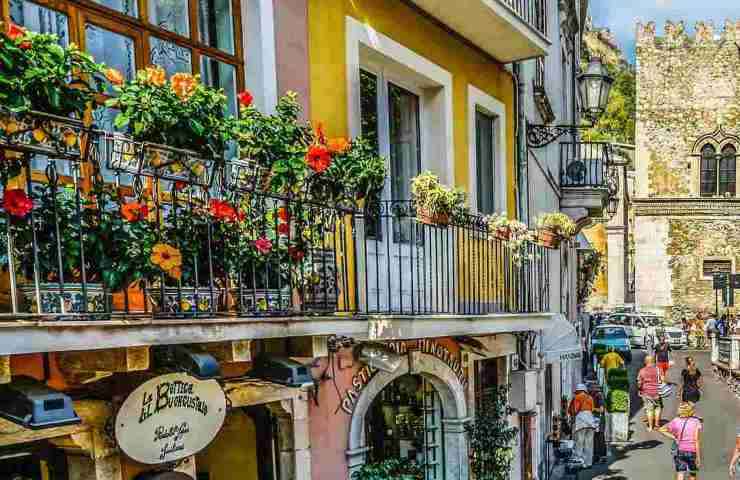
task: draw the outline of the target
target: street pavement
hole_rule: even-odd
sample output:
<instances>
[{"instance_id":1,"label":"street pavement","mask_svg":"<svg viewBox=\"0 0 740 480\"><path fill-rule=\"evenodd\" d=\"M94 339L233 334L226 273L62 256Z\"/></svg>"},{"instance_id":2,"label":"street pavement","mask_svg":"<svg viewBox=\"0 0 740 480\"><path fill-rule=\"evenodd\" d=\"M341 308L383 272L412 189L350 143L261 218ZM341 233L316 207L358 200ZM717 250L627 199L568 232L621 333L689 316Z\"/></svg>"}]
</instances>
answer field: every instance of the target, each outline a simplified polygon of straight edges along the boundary
<instances>
[{"instance_id":1,"label":"street pavement","mask_svg":"<svg viewBox=\"0 0 740 480\"><path fill-rule=\"evenodd\" d=\"M703 464L698 478L704 480L729 480L728 464L735 442L736 429L740 424L740 401L727 388L714 377L708 352L675 352L672 359L677 363L669 372L669 382L680 384L680 373L685 364L686 356L691 355L696 359L703 376L705 385L703 397L697 405L697 416L704 418L703 453ZM631 442L625 446L612 448L608 464L595 465L590 474L583 471L578 479L590 478L601 480L660 480L676 478L670 451L671 441L665 437L655 432L647 432L642 420L643 414L640 401L636 394L634 380L644 361L645 351L633 350L633 361L630 367L631 379L633 383L632 396ZM664 423L676 416L678 401L675 395L666 401L663 417Z\"/></svg>"}]
</instances>

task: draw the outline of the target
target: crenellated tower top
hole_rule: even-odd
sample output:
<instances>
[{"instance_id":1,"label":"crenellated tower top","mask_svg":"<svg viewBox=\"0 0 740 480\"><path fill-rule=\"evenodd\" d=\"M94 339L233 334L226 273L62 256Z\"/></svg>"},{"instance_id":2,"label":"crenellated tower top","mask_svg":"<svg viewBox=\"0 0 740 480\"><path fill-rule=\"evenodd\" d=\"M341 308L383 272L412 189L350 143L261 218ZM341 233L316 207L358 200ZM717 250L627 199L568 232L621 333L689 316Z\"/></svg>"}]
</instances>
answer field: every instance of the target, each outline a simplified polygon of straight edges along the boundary
<instances>
[{"instance_id":1,"label":"crenellated tower top","mask_svg":"<svg viewBox=\"0 0 740 480\"><path fill-rule=\"evenodd\" d=\"M693 47L697 46L712 47L720 47L729 43L734 44L740 42L740 21L726 20L722 29L715 28L715 25L711 22L700 21L695 24L695 36L689 36L686 32L686 27L683 21L676 22L669 20L665 23L663 30L663 36L656 34L656 23L651 21L647 23L638 22L636 28L637 48L654 48L663 49Z\"/></svg>"}]
</instances>

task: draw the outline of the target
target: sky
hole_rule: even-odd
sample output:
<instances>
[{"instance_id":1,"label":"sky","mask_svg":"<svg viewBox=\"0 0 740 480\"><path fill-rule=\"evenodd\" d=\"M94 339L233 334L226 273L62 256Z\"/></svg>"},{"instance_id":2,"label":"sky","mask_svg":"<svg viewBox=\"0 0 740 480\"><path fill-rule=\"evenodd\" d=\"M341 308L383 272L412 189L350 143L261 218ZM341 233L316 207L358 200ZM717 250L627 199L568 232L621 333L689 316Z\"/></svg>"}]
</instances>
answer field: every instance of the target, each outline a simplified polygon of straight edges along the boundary
<instances>
[{"instance_id":1,"label":"sky","mask_svg":"<svg viewBox=\"0 0 740 480\"><path fill-rule=\"evenodd\" d=\"M713 21L716 29L724 26L725 19L729 18L735 20L740 19L740 0L589 0L589 13L593 18L595 27L608 27L616 37L620 46L630 62L634 63L635 39L635 24L639 20L645 23L652 21L656 21L656 34L662 35L664 24L666 20L678 21L682 20L686 23L688 33L693 35L694 25L698 20Z\"/></svg>"}]
</instances>

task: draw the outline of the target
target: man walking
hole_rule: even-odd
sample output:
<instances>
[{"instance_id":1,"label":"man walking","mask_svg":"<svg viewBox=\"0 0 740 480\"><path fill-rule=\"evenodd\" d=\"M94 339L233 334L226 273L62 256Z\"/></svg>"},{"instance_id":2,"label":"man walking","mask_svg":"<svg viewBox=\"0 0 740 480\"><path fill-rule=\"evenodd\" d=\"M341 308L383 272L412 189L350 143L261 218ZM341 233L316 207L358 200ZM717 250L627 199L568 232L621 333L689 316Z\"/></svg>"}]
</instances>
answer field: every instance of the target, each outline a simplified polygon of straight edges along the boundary
<instances>
[{"instance_id":1,"label":"man walking","mask_svg":"<svg viewBox=\"0 0 740 480\"><path fill-rule=\"evenodd\" d=\"M647 356L645 359L645 366L639 372L637 377L638 391L640 396L643 400L647 418L647 427L648 431L653 431L660 427L661 416L663 405L663 401L659 394L659 385L661 377L660 373L655 364L655 360L653 356Z\"/></svg>"},{"instance_id":2,"label":"man walking","mask_svg":"<svg viewBox=\"0 0 740 480\"><path fill-rule=\"evenodd\" d=\"M661 376L661 380L665 382L668 370L670 366L670 356L671 348L668 342L665 334L660 336L658 345L656 345L655 350L655 358L657 362L657 366L660 372Z\"/></svg>"},{"instance_id":3,"label":"man walking","mask_svg":"<svg viewBox=\"0 0 740 480\"><path fill-rule=\"evenodd\" d=\"M574 398L572 399L568 409L569 414L574 423L573 429L575 442L575 455L583 459L585 468L591 468L593 464L594 445L595 421L593 414L594 406L594 400L587 392L587 387L583 384L578 384L576 390Z\"/></svg>"},{"instance_id":4,"label":"man walking","mask_svg":"<svg viewBox=\"0 0 740 480\"><path fill-rule=\"evenodd\" d=\"M740 461L740 427L738 427L736 436L736 440L734 452L730 461L729 470L731 479L740 480L740 467L738 464Z\"/></svg>"}]
</instances>

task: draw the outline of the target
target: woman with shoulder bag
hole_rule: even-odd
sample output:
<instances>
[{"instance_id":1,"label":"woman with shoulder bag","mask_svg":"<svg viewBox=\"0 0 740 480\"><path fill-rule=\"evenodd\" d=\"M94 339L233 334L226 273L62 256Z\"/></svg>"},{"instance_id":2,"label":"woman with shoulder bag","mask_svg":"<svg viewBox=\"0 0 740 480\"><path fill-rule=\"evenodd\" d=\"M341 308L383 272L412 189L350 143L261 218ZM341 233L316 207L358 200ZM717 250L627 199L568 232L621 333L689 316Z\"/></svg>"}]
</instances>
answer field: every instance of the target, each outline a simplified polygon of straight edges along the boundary
<instances>
[{"instance_id":1,"label":"woman with shoulder bag","mask_svg":"<svg viewBox=\"0 0 740 480\"><path fill-rule=\"evenodd\" d=\"M703 427L701 420L694 416L694 405L689 402L682 402L678 410L679 416L659 429L660 433L673 441L672 451L678 480L684 480L686 474L688 480L696 480L698 471L701 467L702 460L701 443L701 432Z\"/></svg>"}]
</instances>

